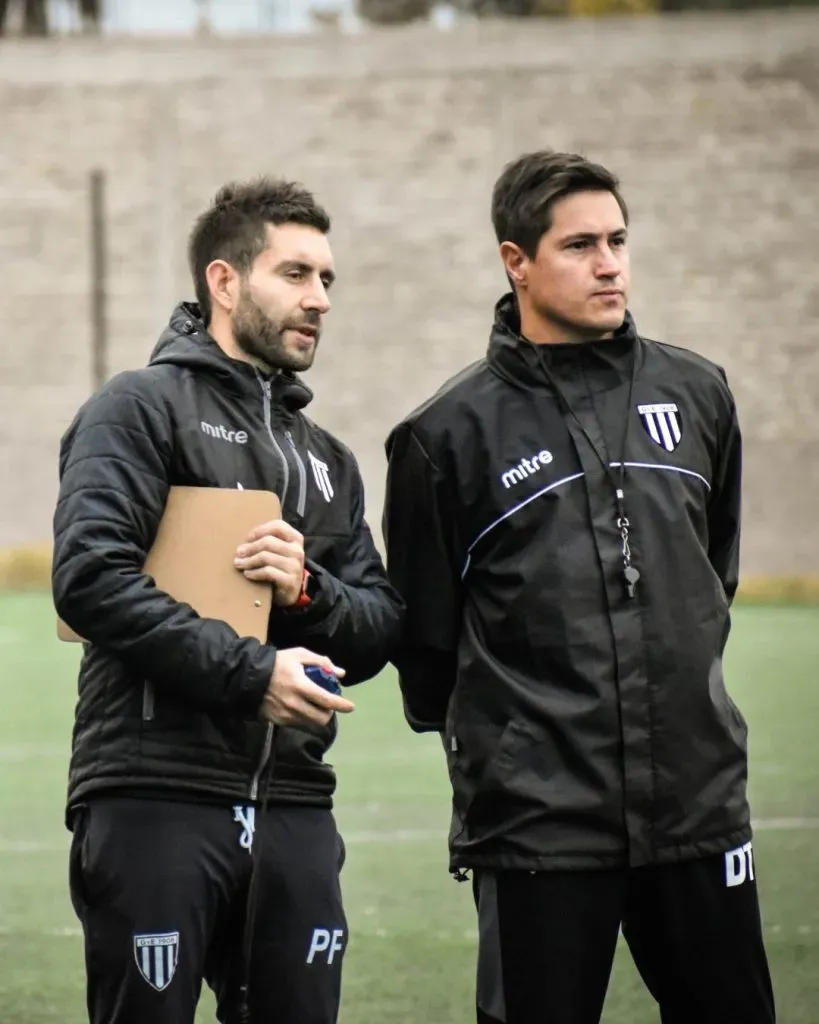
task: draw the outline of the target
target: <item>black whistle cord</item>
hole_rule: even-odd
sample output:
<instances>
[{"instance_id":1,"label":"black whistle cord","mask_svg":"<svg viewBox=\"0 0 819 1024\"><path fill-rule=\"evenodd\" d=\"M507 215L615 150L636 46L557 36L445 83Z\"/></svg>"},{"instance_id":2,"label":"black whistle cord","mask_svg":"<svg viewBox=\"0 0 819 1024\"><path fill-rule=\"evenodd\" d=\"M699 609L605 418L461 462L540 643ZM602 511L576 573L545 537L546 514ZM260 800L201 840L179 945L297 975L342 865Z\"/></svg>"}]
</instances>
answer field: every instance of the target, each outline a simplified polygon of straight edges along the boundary
<instances>
[{"instance_id":1,"label":"black whistle cord","mask_svg":"<svg viewBox=\"0 0 819 1024\"><path fill-rule=\"evenodd\" d=\"M627 406L624 422L619 463L619 473L615 476L607 451L601 452L572 406L548 365L543 352L543 345L534 344L539 362L547 381L552 388L564 412L574 419L592 450L600 462L611 485L614 497L616 513L616 523L622 540L623 573L629 597L633 597L635 585L641 576L638 571L631 563L631 553L629 539L630 521L626 514L625 493L626 460L631 418L631 408L637 371L638 355L637 342L635 341L628 391Z\"/></svg>"}]
</instances>

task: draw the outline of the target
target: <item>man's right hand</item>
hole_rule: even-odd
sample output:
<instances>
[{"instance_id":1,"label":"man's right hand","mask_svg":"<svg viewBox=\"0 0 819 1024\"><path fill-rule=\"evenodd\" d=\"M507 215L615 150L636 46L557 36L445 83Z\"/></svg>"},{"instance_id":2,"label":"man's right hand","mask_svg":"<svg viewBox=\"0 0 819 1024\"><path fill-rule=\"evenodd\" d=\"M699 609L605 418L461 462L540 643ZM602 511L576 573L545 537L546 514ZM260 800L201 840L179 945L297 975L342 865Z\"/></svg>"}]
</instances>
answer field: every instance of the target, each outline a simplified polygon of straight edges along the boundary
<instances>
[{"instance_id":1,"label":"man's right hand","mask_svg":"<svg viewBox=\"0 0 819 1024\"><path fill-rule=\"evenodd\" d=\"M355 709L355 705L344 697L330 693L309 679L305 674L303 665L316 665L334 673L339 679L343 678L344 670L336 666L328 659L303 648L278 650L273 674L261 706L260 715L264 720L280 725L306 728L326 726L331 719L333 712L348 713Z\"/></svg>"}]
</instances>

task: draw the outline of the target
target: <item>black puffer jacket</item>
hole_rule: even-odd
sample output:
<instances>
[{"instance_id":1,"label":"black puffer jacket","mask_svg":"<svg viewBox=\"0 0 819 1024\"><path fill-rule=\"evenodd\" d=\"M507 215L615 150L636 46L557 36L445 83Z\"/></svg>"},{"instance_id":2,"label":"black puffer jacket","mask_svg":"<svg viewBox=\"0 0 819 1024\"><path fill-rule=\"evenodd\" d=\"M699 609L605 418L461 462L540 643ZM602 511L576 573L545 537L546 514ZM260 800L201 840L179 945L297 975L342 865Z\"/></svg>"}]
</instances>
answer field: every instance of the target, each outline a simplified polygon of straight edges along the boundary
<instances>
[{"instance_id":1,"label":"black puffer jacket","mask_svg":"<svg viewBox=\"0 0 819 1024\"><path fill-rule=\"evenodd\" d=\"M396 428L388 440L389 479L384 521L390 579L407 603L405 636L397 660L408 719L416 729L444 731L455 802L451 845L452 867L583 868L672 861L727 850L748 841L750 831L746 789L746 725L724 687L722 663L738 569L741 440L732 398L722 370L693 353L639 337L630 318L612 340L577 345L535 346L520 338L515 306L509 298L500 303L487 357L466 370ZM642 575L631 598L627 591L616 501L621 462L625 462L624 495L634 567Z\"/></svg>"},{"instance_id":2,"label":"black puffer jacket","mask_svg":"<svg viewBox=\"0 0 819 1024\"><path fill-rule=\"evenodd\" d=\"M117 375L82 407L62 440L60 459L60 494L54 520L53 594L58 615L87 641L80 673L69 787L69 807L100 791L231 802L258 798L260 771L268 756L273 732L256 718L280 648L302 645L329 657L347 670L346 685L372 678L385 665L400 626L401 604L388 582L365 520L362 480L351 451L301 413L313 395L295 376L284 374L262 379L250 365L228 359L206 332L193 305L177 308L147 367ZM274 490L282 499L285 518L304 535L308 567L318 583L318 595L305 611L272 613L268 646L239 636L224 623L201 618L157 589L141 569L153 541L172 484ZM319 734L284 728L276 730L271 800L330 805L336 778L322 757L334 738L334 724Z\"/></svg>"}]
</instances>

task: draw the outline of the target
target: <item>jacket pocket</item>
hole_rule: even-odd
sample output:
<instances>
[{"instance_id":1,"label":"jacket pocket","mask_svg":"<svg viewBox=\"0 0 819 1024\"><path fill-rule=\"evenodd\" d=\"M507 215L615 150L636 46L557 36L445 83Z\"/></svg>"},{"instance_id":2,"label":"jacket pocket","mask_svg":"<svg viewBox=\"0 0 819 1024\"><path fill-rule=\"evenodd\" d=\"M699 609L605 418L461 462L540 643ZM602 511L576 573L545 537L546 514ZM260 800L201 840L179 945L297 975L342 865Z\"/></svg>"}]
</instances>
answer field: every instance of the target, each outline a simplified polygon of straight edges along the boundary
<instances>
[{"instance_id":1,"label":"jacket pocket","mask_svg":"<svg viewBox=\"0 0 819 1024\"><path fill-rule=\"evenodd\" d=\"M340 833L338 831L336 834L337 860L337 869L340 874L346 860L346 846Z\"/></svg>"},{"instance_id":2,"label":"jacket pocket","mask_svg":"<svg viewBox=\"0 0 819 1024\"><path fill-rule=\"evenodd\" d=\"M153 721L155 714L155 692L153 684L146 679L143 684L142 709L142 721Z\"/></svg>"},{"instance_id":3,"label":"jacket pocket","mask_svg":"<svg viewBox=\"0 0 819 1024\"><path fill-rule=\"evenodd\" d=\"M72 837L69 856L69 884L71 900L77 916L82 920L84 913L89 908L89 902L87 882L87 854L90 819L90 807L84 803L73 809L71 823Z\"/></svg>"},{"instance_id":4,"label":"jacket pocket","mask_svg":"<svg viewBox=\"0 0 819 1024\"><path fill-rule=\"evenodd\" d=\"M733 725L733 729L729 729L732 737L737 746L744 752L747 752L748 730L747 722L738 707L730 696L726 690L725 695L725 706L727 714Z\"/></svg>"},{"instance_id":5,"label":"jacket pocket","mask_svg":"<svg viewBox=\"0 0 819 1024\"><path fill-rule=\"evenodd\" d=\"M447 755L451 760L450 773L454 791L455 808L465 826L482 829L492 826L505 817L503 807L509 780L514 777L517 754L521 746L532 742L525 726L514 720L509 722L497 736L495 744L487 744L477 732L472 737L461 737L456 742L457 750L448 750Z\"/></svg>"}]
</instances>

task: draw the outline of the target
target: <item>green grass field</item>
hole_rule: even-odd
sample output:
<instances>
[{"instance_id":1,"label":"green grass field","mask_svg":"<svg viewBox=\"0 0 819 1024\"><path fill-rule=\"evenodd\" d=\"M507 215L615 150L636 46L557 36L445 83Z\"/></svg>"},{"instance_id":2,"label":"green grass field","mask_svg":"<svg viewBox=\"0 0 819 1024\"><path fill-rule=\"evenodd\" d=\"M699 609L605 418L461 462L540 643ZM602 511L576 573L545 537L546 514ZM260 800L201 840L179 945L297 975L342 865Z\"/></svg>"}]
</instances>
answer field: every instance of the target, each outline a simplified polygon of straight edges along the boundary
<instances>
[{"instance_id":1,"label":"green grass field","mask_svg":"<svg viewBox=\"0 0 819 1024\"><path fill-rule=\"evenodd\" d=\"M465 1024L474 1020L472 988L476 937L469 885L457 885L447 874L448 785L438 738L416 736L404 725L395 680L389 672L354 692L358 711L342 721L341 735L331 757L340 774L336 816L349 846L343 880L352 936L345 971L343 1024ZM55 640L53 615L47 595L0 595L0 758L3 780L0 799L0 1024L84 1024L82 941L67 895L67 833L61 823L79 649ZM819 608L737 608L728 666L729 688L750 722L752 804L758 824L755 849L781 1024L819 1023L819 792ZM604 1017L605 1024L651 1024L659 1019L623 948L619 954ZM215 1021L208 992L203 997L198 1023Z\"/></svg>"}]
</instances>

